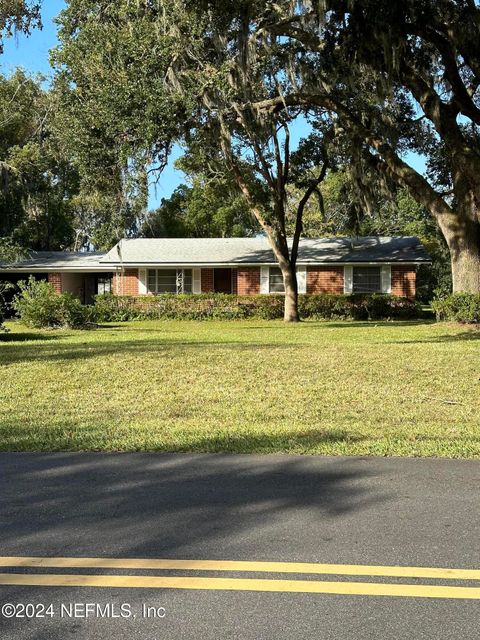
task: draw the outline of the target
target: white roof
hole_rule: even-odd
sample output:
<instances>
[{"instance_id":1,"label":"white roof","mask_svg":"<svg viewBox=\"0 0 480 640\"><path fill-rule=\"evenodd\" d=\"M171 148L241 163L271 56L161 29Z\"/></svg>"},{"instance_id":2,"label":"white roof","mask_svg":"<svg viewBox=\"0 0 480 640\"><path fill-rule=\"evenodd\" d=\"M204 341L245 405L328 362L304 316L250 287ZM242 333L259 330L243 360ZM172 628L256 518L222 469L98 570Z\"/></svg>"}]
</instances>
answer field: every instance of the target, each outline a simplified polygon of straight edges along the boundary
<instances>
[{"instance_id":1,"label":"white roof","mask_svg":"<svg viewBox=\"0 0 480 640\"><path fill-rule=\"evenodd\" d=\"M123 239L99 261L103 264L145 265L143 264L195 265L276 264L275 258L266 236L252 238L187 238ZM298 262L309 264L329 262L427 262L431 259L418 239L414 237L361 237L355 238L333 237L331 238L306 238L301 240L299 250Z\"/></svg>"},{"instance_id":2,"label":"white roof","mask_svg":"<svg viewBox=\"0 0 480 640\"><path fill-rule=\"evenodd\" d=\"M276 264L275 257L266 237L248 238L169 238L147 239L123 239L107 253L97 252L31 252L28 258L12 264L0 264L0 271L19 272L78 271L113 271L116 267L149 265L168 266L195 266ZM420 241L415 237L334 237L326 238L301 239L298 260L300 264L395 262L414 263L430 262L430 258Z\"/></svg>"}]
</instances>

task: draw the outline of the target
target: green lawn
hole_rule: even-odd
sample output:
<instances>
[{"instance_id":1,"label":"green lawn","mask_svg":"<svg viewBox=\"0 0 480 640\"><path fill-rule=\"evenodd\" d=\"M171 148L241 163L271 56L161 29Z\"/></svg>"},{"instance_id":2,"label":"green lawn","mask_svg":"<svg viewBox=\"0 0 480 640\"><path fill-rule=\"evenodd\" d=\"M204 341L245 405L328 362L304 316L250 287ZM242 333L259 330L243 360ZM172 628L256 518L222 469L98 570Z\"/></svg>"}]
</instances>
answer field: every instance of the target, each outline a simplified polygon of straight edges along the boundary
<instances>
[{"instance_id":1,"label":"green lawn","mask_svg":"<svg viewBox=\"0 0 480 640\"><path fill-rule=\"evenodd\" d=\"M480 330L423 322L362 323L334 322L306 322L291 327L279 321L205 322L154 321L110 325L91 331L31 331L16 323L8 323L12 332L0 338L0 450L132 450L261 452L470 457L480 456Z\"/></svg>"}]
</instances>

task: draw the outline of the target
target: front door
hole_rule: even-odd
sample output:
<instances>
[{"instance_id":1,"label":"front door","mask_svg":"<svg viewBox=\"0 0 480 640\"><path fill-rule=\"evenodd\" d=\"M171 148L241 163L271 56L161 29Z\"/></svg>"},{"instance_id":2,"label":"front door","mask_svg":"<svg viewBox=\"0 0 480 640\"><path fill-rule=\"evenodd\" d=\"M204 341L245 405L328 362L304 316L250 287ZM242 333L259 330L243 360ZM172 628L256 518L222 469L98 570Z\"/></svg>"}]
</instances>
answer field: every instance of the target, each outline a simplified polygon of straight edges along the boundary
<instances>
[{"instance_id":1,"label":"front door","mask_svg":"<svg viewBox=\"0 0 480 640\"><path fill-rule=\"evenodd\" d=\"M232 274L231 269L227 268L222 268L218 269L214 269L214 291L220 293L225 293L230 294L232 291Z\"/></svg>"}]
</instances>

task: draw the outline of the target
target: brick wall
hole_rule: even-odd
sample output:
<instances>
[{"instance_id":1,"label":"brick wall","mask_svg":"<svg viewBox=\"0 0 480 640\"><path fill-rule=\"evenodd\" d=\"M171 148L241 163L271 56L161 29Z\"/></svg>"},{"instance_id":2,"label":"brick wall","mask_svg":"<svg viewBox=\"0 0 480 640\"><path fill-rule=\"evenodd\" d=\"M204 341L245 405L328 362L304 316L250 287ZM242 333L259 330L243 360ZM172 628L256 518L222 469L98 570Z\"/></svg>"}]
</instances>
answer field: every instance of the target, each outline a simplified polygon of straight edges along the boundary
<instances>
[{"instance_id":1,"label":"brick wall","mask_svg":"<svg viewBox=\"0 0 480 640\"><path fill-rule=\"evenodd\" d=\"M237 270L237 287L238 295L255 295L260 293L260 267L239 267Z\"/></svg>"},{"instance_id":2,"label":"brick wall","mask_svg":"<svg viewBox=\"0 0 480 640\"><path fill-rule=\"evenodd\" d=\"M138 295L139 291L138 282L138 269L125 269L123 274L114 273L113 277L112 288L114 294L121 295Z\"/></svg>"},{"instance_id":3,"label":"brick wall","mask_svg":"<svg viewBox=\"0 0 480 640\"><path fill-rule=\"evenodd\" d=\"M237 295L238 293L238 271L235 267L232 270L232 294Z\"/></svg>"},{"instance_id":4,"label":"brick wall","mask_svg":"<svg viewBox=\"0 0 480 640\"><path fill-rule=\"evenodd\" d=\"M323 293L342 294L344 293L344 267L333 267L319 266L317 267L307 266L307 294L319 294Z\"/></svg>"},{"instance_id":5,"label":"brick wall","mask_svg":"<svg viewBox=\"0 0 480 640\"><path fill-rule=\"evenodd\" d=\"M414 267L400 265L391 267L391 291L393 295L410 298L414 298L416 293L416 271Z\"/></svg>"},{"instance_id":6,"label":"brick wall","mask_svg":"<svg viewBox=\"0 0 480 640\"><path fill-rule=\"evenodd\" d=\"M59 294L62 293L62 274L59 272L51 272L49 273L48 274L48 282L53 285L55 292Z\"/></svg>"},{"instance_id":7,"label":"brick wall","mask_svg":"<svg viewBox=\"0 0 480 640\"><path fill-rule=\"evenodd\" d=\"M214 292L214 272L212 268L208 268L204 269L201 269L201 292L203 293Z\"/></svg>"}]
</instances>

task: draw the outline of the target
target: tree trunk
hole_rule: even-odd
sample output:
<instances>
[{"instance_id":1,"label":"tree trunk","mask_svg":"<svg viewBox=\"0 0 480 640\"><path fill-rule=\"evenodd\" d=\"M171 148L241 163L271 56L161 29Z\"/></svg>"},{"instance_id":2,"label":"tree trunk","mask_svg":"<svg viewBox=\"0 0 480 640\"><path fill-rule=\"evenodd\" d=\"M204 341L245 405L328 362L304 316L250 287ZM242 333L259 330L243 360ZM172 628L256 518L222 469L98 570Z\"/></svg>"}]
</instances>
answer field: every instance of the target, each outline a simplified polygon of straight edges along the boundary
<instances>
[{"instance_id":1,"label":"tree trunk","mask_svg":"<svg viewBox=\"0 0 480 640\"><path fill-rule=\"evenodd\" d=\"M296 275L295 271L289 263L285 265L281 265L282 275L283 273L285 296L284 305L284 322L298 322L300 319L298 309L298 291Z\"/></svg>"},{"instance_id":2,"label":"tree trunk","mask_svg":"<svg viewBox=\"0 0 480 640\"><path fill-rule=\"evenodd\" d=\"M453 286L453 292L457 292L480 293L480 224L473 222L467 225L459 225L457 232L445 233L446 240L449 247L451 259Z\"/></svg>"},{"instance_id":3,"label":"tree trunk","mask_svg":"<svg viewBox=\"0 0 480 640\"><path fill-rule=\"evenodd\" d=\"M452 269L453 289L454 293L461 291L465 291L469 293L480 293L480 244L476 237L465 236L459 238L455 237L452 245L447 241L449 246L452 265Z\"/></svg>"}]
</instances>

